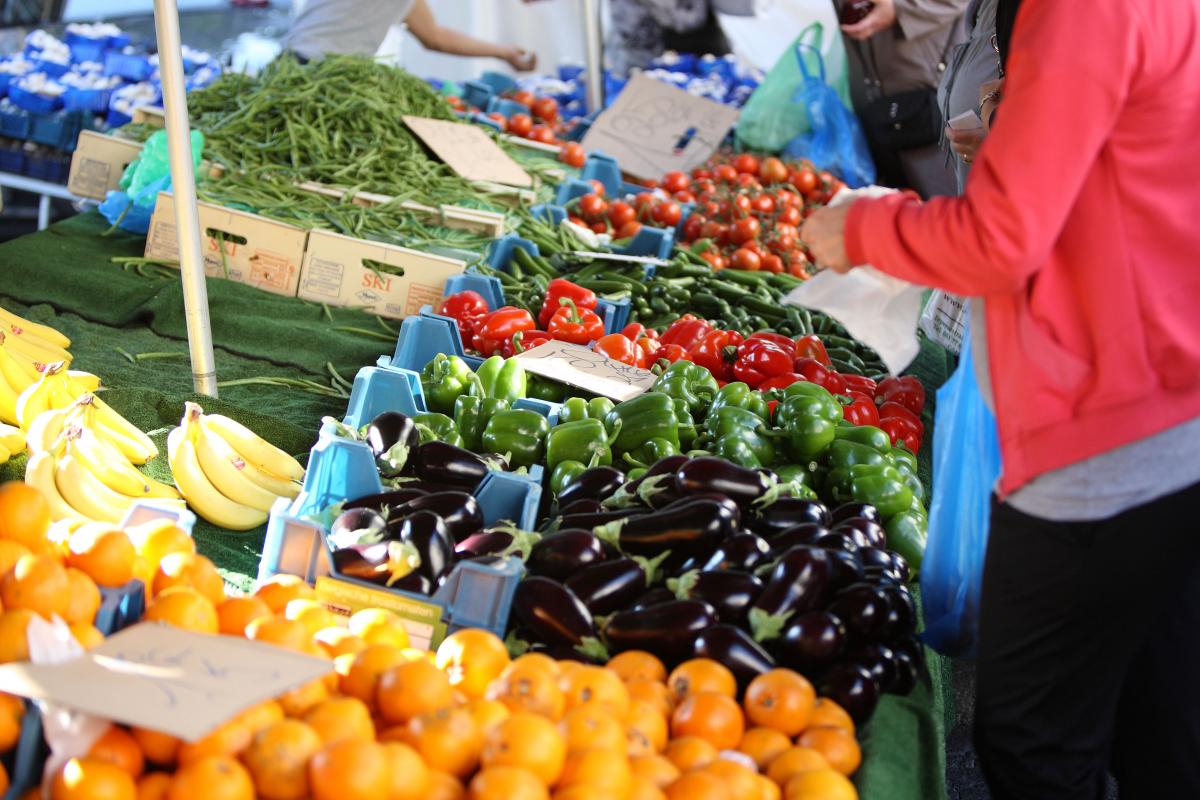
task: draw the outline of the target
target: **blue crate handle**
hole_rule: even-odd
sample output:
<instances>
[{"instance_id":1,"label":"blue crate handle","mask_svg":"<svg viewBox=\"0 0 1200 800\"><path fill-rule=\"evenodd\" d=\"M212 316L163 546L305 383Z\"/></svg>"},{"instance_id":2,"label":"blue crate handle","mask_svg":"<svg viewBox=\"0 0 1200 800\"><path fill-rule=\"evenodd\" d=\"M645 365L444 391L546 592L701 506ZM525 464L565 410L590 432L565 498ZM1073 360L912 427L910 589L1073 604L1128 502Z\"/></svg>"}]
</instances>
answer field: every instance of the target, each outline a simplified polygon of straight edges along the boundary
<instances>
[{"instance_id":1,"label":"blue crate handle","mask_svg":"<svg viewBox=\"0 0 1200 800\"><path fill-rule=\"evenodd\" d=\"M507 118L509 118L516 114L522 113L529 114L529 108L517 102L497 96L493 96L489 100L485 109L487 113L498 113Z\"/></svg>"},{"instance_id":2,"label":"blue crate handle","mask_svg":"<svg viewBox=\"0 0 1200 800\"><path fill-rule=\"evenodd\" d=\"M510 272L509 266L514 250L518 248L522 249L534 256L539 256L540 252L536 244L515 234L511 233L492 241L487 258L488 265L493 269Z\"/></svg>"},{"instance_id":3,"label":"blue crate handle","mask_svg":"<svg viewBox=\"0 0 1200 800\"><path fill-rule=\"evenodd\" d=\"M419 374L406 369L371 367L363 367L355 377L344 423L357 429L381 413L394 410L409 415L426 412L426 408L420 384Z\"/></svg>"},{"instance_id":4,"label":"blue crate handle","mask_svg":"<svg viewBox=\"0 0 1200 800\"><path fill-rule=\"evenodd\" d=\"M463 98L468 105L482 109L486 107L489 100L493 96L494 92L490 86L480 81L471 80L463 82Z\"/></svg>"},{"instance_id":5,"label":"blue crate handle","mask_svg":"<svg viewBox=\"0 0 1200 800\"><path fill-rule=\"evenodd\" d=\"M497 94L501 94L512 90L516 88L517 82L511 77L505 74L489 70L484 72L479 76L479 81L489 87Z\"/></svg>"},{"instance_id":6,"label":"blue crate handle","mask_svg":"<svg viewBox=\"0 0 1200 800\"><path fill-rule=\"evenodd\" d=\"M531 212L534 216L542 219L557 227L568 218L567 209L557 204L546 204L538 204L531 207Z\"/></svg>"}]
</instances>

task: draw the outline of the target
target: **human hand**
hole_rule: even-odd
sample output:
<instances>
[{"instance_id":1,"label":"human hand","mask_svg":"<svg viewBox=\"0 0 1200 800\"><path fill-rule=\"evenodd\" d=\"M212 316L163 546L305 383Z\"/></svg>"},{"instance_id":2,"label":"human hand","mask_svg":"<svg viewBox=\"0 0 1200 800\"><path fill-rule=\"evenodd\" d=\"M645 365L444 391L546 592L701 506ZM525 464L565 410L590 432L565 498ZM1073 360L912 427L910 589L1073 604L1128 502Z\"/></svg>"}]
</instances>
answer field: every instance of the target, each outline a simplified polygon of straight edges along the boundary
<instances>
[{"instance_id":1,"label":"human hand","mask_svg":"<svg viewBox=\"0 0 1200 800\"><path fill-rule=\"evenodd\" d=\"M520 72L525 72L533 70L536 66L537 62L536 54L516 46L507 48L502 58L516 70Z\"/></svg>"},{"instance_id":2,"label":"human hand","mask_svg":"<svg viewBox=\"0 0 1200 800\"><path fill-rule=\"evenodd\" d=\"M807 247L816 265L839 273L847 273L853 266L849 262L845 247L844 230L846 219L853 202L819 209L803 223L800 232L800 239Z\"/></svg>"},{"instance_id":3,"label":"human hand","mask_svg":"<svg viewBox=\"0 0 1200 800\"><path fill-rule=\"evenodd\" d=\"M983 83L980 88L980 115L986 131L990 131L991 124L993 115L1000 100L1005 82L1004 77Z\"/></svg>"},{"instance_id":4,"label":"human hand","mask_svg":"<svg viewBox=\"0 0 1200 800\"><path fill-rule=\"evenodd\" d=\"M948 127L945 131L946 136L951 143L951 147L964 163L971 164L975 159L979 148L986 137L988 131L983 127L964 130L958 130Z\"/></svg>"},{"instance_id":5,"label":"human hand","mask_svg":"<svg viewBox=\"0 0 1200 800\"><path fill-rule=\"evenodd\" d=\"M893 0L874 0L874 7L863 19L852 25L840 25L842 32L853 39L860 40L865 40L882 31L889 29L896 23L897 17Z\"/></svg>"}]
</instances>

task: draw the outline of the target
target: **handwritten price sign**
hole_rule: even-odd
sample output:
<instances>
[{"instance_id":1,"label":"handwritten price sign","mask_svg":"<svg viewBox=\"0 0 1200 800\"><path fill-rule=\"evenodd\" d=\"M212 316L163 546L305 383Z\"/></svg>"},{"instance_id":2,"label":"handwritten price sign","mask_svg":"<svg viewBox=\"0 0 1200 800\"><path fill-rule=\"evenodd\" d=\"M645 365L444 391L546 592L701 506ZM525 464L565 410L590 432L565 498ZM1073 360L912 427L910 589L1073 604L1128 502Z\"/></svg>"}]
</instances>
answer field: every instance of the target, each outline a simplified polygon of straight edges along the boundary
<instances>
[{"instance_id":1,"label":"handwritten price sign","mask_svg":"<svg viewBox=\"0 0 1200 800\"><path fill-rule=\"evenodd\" d=\"M487 181L515 187L530 187L533 183L532 178L479 127L471 124L430 119L412 116L403 116L404 122L434 153L464 179L475 181Z\"/></svg>"},{"instance_id":2,"label":"handwritten price sign","mask_svg":"<svg viewBox=\"0 0 1200 800\"><path fill-rule=\"evenodd\" d=\"M528 372L558 381L620 402L637 396L649 390L657 377L651 372L612 360L583 346L556 341L552 341L526 351L516 356Z\"/></svg>"}]
</instances>

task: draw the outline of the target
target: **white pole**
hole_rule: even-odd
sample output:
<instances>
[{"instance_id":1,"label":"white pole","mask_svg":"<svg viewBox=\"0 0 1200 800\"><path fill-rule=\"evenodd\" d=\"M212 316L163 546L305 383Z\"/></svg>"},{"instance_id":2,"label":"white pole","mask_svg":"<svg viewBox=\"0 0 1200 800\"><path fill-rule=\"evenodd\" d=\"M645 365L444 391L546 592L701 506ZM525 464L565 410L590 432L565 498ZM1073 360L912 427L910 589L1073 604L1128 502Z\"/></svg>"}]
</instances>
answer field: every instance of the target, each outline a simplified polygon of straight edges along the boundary
<instances>
[{"instance_id":1,"label":"white pole","mask_svg":"<svg viewBox=\"0 0 1200 800\"><path fill-rule=\"evenodd\" d=\"M177 3L172 0L154 0L154 7L165 118L176 220L186 325L190 350L194 389L197 393L217 397L217 386L195 185Z\"/></svg>"},{"instance_id":2,"label":"white pole","mask_svg":"<svg viewBox=\"0 0 1200 800\"><path fill-rule=\"evenodd\" d=\"M604 109L604 84L603 43L601 25L601 12L599 0L583 0L582 8L585 36L587 105L589 112L594 113Z\"/></svg>"}]
</instances>

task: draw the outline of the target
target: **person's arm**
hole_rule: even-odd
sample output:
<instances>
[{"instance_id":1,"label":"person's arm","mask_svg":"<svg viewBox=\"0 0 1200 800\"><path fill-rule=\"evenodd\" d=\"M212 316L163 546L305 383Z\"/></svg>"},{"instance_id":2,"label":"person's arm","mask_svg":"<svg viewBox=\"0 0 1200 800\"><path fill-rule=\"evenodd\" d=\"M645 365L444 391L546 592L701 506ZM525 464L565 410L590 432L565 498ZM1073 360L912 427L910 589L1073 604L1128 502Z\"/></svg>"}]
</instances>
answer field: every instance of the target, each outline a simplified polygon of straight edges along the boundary
<instances>
[{"instance_id":1,"label":"person's arm","mask_svg":"<svg viewBox=\"0 0 1200 800\"><path fill-rule=\"evenodd\" d=\"M1057 0L1026 0L1014 41L1013 61L1006 85L1003 111L980 151L963 198L936 198L922 205L899 195L855 202L845 215L844 246L828 237L829 219L804 232L804 239L825 240L817 245L834 267L868 263L899 278L969 296L1018 291L1047 259L1109 137L1144 56L1139 7L1124 0L1093 0L1082 14L1078 5ZM1088 47L1064 47L1063 41L1088 42Z\"/></svg>"},{"instance_id":2,"label":"person's arm","mask_svg":"<svg viewBox=\"0 0 1200 800\"><path fill-rule=\"evenodd\" d=\"M448 54L478 57L492 57L506 61L518 71L532 70L536 65L536 55L514 45L502 45L477 39L438 23L425 0L416 0L405 21L410 32L427 49Z\"/></svg>"}]
</instances>

